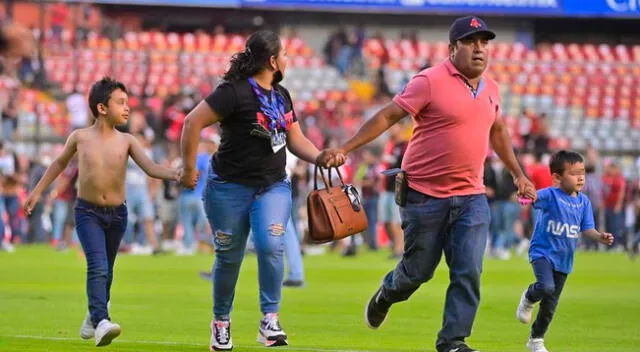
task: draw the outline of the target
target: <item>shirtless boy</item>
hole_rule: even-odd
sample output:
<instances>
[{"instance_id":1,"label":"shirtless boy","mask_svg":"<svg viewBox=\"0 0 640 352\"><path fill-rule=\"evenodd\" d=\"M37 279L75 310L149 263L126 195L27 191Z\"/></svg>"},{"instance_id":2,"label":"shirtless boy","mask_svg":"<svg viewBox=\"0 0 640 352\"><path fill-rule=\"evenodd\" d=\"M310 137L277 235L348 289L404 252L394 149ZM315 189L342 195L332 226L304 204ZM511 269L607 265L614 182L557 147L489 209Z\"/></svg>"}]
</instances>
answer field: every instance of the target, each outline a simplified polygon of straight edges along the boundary
<instances>
[{"instance_id":1,"label":"shirtless boy","mask_svg":"<svg viewBox=\"0 0 640 352\"><path fill-rule=\"evenodd\" d=\"M131 134L118 132L114 126L125 124L128 119L129 110L127 89L123 84L109 78L103 78L92 86L89 96L89 106L96 119L92 126L72 132L67 140L63 151L49 167L25 203L24 210L29 215L42 193L61 173L75 154L78 153L79 185L77 202L74 209L77 233L87 261L87 290L89 313L83 323L80 332L82 339L95 338L96 346L106 346L122 332L120 326L110 321L107 305L110 299L110 290L113 278L113 268L118 249L127 224L127 208L125 202L125 177L129 155L151 177L169 180L180 180L179 171L156 164L147 157L138 141Z\"/></svg>"}]
</instances>

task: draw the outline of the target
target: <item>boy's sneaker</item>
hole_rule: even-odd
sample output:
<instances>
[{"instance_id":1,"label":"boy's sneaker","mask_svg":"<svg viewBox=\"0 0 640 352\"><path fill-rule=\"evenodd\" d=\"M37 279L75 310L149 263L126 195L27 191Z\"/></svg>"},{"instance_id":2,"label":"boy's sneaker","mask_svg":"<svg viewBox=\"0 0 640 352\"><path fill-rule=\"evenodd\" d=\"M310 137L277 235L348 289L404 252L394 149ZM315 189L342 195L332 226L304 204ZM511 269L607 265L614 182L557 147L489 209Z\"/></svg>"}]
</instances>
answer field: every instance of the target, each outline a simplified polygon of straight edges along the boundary
<instances>
[{"instance_id":1,"label":"boy's sneaker","mask_svg":"<svg viewBox=\"0 0 640 352\"><path fill-rule=\"evenodd\" d=\"M516 312L516 316L519 321L524 324L530 323L532 318L532 312L534 307L534 303L530 301L526 298L527 289L526 288L522 295Z\"/></svg>"},{"instance_id":2,"label":"boy's sneaker","mask_svg":"<svg viewBox=\"0 0 640 352\"><path fill-rule=\"evenodd\" d=\"M81 338L86 340L89 339L93 338L95 335L95 329L91 320L91 317L89 312L87 312L87 314L81 326L80 330L80 334ZM108 301L107 306L108 311L110 311L111 305Z\"/></svg>"},{"instance_id":3,"label":"boy's sneaker","mask_svg":"<svg viewBox=\"0 0 640 352\"><path fill-rule=\"evenodd\" d=\"M372 329L378 329L383 323L386 318L389 309L392 304L387 303L382 296L382 285L372 297L365 308L365 321L368 327Z\"/></svg>"},{"instance_id":4,"label":"boy's sneaker","mask_svg":"<svg viewBox=\"0 0 640 352\"><path fill-rule=\"evenodd\" d=\"M451 344L442 346L442 345L437 347L437 351L440 352L481 352L472 348L471 348L464 343L458 343L456 344Z\"/></svg>"},{"instance_id":5,"label":"boy's sneaker","mask_svg":"<svg viewBox=\"0 0 640 352\"><path fill-rule=\"evenodd\" d=\"M121 327L117 324L113 323L107 319L103 319L98 325L95 330L95 338L96 346L100 347L108 345L117 337L121 334Z\"/></svg>"},{"instance_id":6,"label":"boy's sneaker","mask_svg":"<svg viewBox=\"0 0 640 352\"><path fill-rule=\"evenodd\" d=\"M285 332L282 329L280 325L277 313L266 313L260 323L259 331L257 341L267 347L285 346L288 345L287 336Z\"/></svg>"},{"instance_id":7,"label":"boy's sneaker","mask_svg":"<svg viewBox=\"0 0 640 352\"><path fill-rule=\"evenodd\" d=\"M81 338L86 340L89 339L93 338L95 335L95 329L93 326L93 322L92 324L90 313L87 313L87 314L81 326L80 330L80 334Z\"/></svg>"},{"instance_id":8,"label":"boy's sneaker","mask_svg":"<svg viewBox=\"0 0 640 352\"><path fill-rule=\"evenodd\" d=\"M233 349L233 345L231 335L230 320L212 320L211 325L211 330L210 351L229 351Z\"/></svg>"},{"instance_id":9,"label":"boy's sneaker","mask_svg":"<svg viewBox=\"0 0 640 352\"><path fill-rule=\"evenodd\" d=\"M529 339L526 346L532 352L550 352L545 348L544 343L544 339L542 338L529 338Z\"/></svg>"}]
</instances>

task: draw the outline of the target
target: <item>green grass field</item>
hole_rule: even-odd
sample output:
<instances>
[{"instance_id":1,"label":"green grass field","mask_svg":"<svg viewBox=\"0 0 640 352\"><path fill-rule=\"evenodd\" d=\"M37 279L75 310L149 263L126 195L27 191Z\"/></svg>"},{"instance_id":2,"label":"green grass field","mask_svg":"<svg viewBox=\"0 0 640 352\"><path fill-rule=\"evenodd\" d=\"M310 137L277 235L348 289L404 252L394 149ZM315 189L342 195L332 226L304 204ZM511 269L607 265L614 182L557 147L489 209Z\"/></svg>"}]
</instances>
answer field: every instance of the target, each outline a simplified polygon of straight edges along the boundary
<instances>
[{"instance_id":1,"label":"green grass field","mask_svg":"<svg viewBox=\"0 0 640 352\"><path fill-rule=\"evenodd\" d=\"M301 289L285 288L281 320L291 346L279 348L291 351L342 352L353 351L434 351L435 336L440 327L444 295L447 283L446 265L442 264L433 280L424 286L407 302L394 306L385 325L378 331L368 330L363 321L364 305L377 286L383 274L395 265L383 253L365 253L355 258L343 258L335 254L305 258L307 285ZM213 261L212 257L202 255L193 257L145 257L123 256L118 259L112 293L112 318L123 326L123 334L107 349L115 351L207 351L211 313L211 285L198 276L198 271L208 269ZM95 349L92 342L79 339L78 330L86 311L84 258L77 252L58 253L46 247L20 247L15 254L0 253L0 351L84 351ZM577 258L575 272L569 278L554 321L546 339L548 348L554 352L607 352L640 351L640 262L632 262L621 253L581 254ZM521 292L534 279L527 262L520 258L507 261L485 260L481 305L470 344L484 352L524 352L529 327L518 323L514 314ZM255 256L247 256L237 289L232 329L235 351L254 351L265 348L255 342L259 314L257 290L257 266Z\"/></svg>"}]
</instances>

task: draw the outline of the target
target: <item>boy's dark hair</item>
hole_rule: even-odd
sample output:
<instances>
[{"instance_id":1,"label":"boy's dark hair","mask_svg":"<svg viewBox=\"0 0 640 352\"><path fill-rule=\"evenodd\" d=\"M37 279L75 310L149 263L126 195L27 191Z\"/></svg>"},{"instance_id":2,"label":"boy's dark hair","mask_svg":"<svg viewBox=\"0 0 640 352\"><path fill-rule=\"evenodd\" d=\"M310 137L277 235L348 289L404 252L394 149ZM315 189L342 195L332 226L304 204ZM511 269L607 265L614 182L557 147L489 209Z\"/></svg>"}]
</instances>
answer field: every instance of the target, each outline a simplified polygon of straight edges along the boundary
<instances>
[{"instance_id":1,"label":"boy's dark hair","mask_svg":"<svg viewBox=\"0 0 640 352\"><path fill-rule=\"evenodd\" d=\"M98 104L102 104L107 105L110 98L112 92L119 89L128 94L128 92L125 85L122 83L109 77L105 77L100 80L94 83L91 88L88 99L90 109L93 115L97 118L99 114L97 107Z\"/></svg>"},{"instance_id":2,"label":"boy's dark hair","mask_svg":"<svg viewBox=\"0 0 640 352\"><path fill-rule=\"evenodd\" d=\"M549 166L552 174L562 174L565 169L565 163L572 165L579 163L584 163L584 159L581 154L573 151L567 150L560 150L552 155Z\"/></svg>"}]
</instances>

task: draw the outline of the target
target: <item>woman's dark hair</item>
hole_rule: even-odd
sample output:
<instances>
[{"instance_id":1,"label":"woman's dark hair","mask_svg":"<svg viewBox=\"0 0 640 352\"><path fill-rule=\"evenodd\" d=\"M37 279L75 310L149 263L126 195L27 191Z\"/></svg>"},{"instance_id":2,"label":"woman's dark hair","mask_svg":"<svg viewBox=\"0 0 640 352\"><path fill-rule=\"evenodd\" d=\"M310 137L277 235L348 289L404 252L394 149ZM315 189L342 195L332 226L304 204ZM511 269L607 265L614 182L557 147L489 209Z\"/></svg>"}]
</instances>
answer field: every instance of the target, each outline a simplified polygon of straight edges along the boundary
<instances>
[{"instance_id":1,"label":"woman's dark hair","mask_svg":"<svg viewBox=\"0 0 640 352\"><path fill-rule=\"evenodd\" d=\"M245 46L245 50L234 54L230 61L230 67L223 77L224 81L235 81L245 79L258 73L268 65L271 56L278 56L281 49L281 40L277 34L268 30L262 30L252 34L247 40Z\"/></svg>"}]
</instances>

